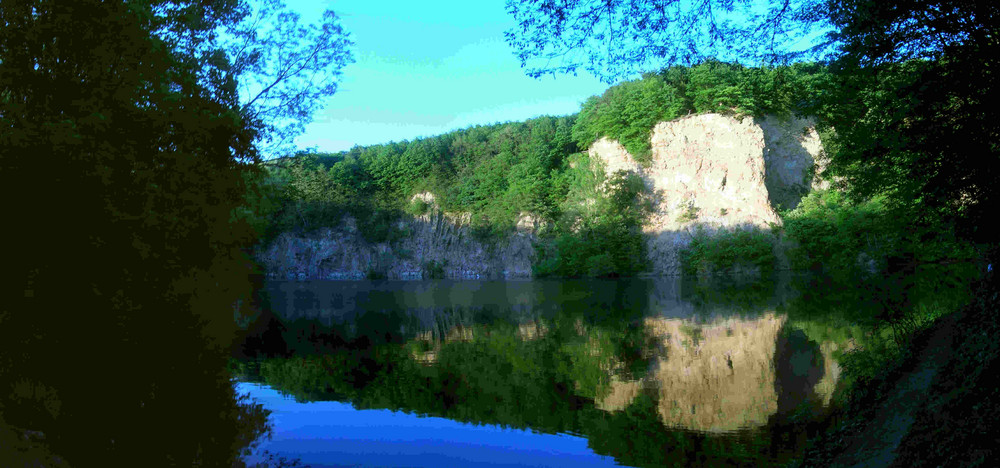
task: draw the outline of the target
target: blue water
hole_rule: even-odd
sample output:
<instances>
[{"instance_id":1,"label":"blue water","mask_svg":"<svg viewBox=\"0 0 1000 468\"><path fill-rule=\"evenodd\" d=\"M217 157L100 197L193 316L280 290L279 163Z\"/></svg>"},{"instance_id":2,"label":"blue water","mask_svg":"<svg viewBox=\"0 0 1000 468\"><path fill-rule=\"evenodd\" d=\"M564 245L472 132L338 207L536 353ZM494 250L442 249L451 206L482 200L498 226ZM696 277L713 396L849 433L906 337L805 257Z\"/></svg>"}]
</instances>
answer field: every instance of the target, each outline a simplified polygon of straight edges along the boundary
<instances>
[{"instance_id":1,"label":"blue water","mask_svg":"<svg viewBox=\"0 0 1000 468\"><path fill-rule=\"evenodd\" d=\"M573 467L578 468L619 466L612 457L598 455L588 448L586 439L569 435L535 433L530 431L507 429L492 425L472 425L441 418L427 417L387 410L356 410L349 403L333 402L300 403L267 386L241 382L236 384L237 393L248 393L272 413L273 434L271 439L263 441L247 462L251 465L263 461L262 454L266 451L291 459L299 458L302 464L314 467L438 467L461 466L504 467Z\"/></svg>"}]
</instances>

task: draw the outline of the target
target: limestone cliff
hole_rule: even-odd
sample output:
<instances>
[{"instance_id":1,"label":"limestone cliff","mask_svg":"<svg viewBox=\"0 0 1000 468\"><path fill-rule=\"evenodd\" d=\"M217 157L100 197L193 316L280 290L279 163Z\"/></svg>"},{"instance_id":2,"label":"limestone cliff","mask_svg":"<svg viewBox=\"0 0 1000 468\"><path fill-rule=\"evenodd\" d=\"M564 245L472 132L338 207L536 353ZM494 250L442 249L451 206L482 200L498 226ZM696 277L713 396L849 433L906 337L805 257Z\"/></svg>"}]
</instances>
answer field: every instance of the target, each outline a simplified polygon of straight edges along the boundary
<instances>
[{"instance_id":1,"label":"limestone cliff","mask_svg":"<svg viewBox=\"0 0 1000 468\"><path fill-rule=\"evenodd\" d=\"M400 228L409 234L392 245L384 243L373 244L365 241L356 228L352 219L345 217L344 227L338 230L327 229L311 236L301 237L286 233L282 234L266 248L257 252L257 259L264 266L269 277L280 279L364 279L373 272L391 279L426 279L431 277L431 261L441 266L444 277L458 279L479 279L526 278L531 276L531 260L534 253L533 218L524 214L518 222L518 229L497 245L485 245L474 238L469 227L469 216L443 212L436 206L432 193L420 193L412 198L425 201L430 207L426 214L400 221Z\"/></svg>"},{"instance_id":2,"label":"limestone cliff","mask_svg":"<svg viewBox=\"0 0 1000 468\"><path fill-rule=\"evenodd\" d=\"M812 120L803 118L747 117L741 119L717 114L702 114L657 124L651 133L652 162L644 168L617 142L603 137L589 148L590 157L609 174L619 169L637 172L659 200L646 228L651 275L680 274L678 252L690 242L692 231L700 226L710 232L722 228L765 228L781 222L775 208L795 208L802 196L819 184L814 175L822 165L822 147ZM402 220L400 227L410 234L393 245L366 243L348 218L342 228L304 237L283 234L256 255L270 277L288 279L363 279L372 271L394 279L428 278L430 261L443 266L444 277L462 279L530 278L537 220L525 212L519 221L517 230L495 245L485 245L472 237L468 214L442 212L434 203L434 194L424 193L414 195L432 207L426 215Z\"/></svg>"},{"instance_id":3,"label":"limestone cliff","mask_svg":"<svg viewBox=\"0 0 1000 468\"><path fill-rule=\"evenodd\" d=\"M648 252L653 274L680 274L678 252L690 242L692 231L700 226L710 232L723 228L766 228L782 223L775 208L794 208L803 195L821 184L814 175L823 166L822 147L812 120L804 118L746 117L742 119L716 114L703 114L660 123L654 127L651 138L652 162L644 168L616 141L603 138L591 146L589 155L601 163L606 173L622 170L637 172L656 195L658 202L645 230L649 237Z\"/></svg>"}]
</instances>

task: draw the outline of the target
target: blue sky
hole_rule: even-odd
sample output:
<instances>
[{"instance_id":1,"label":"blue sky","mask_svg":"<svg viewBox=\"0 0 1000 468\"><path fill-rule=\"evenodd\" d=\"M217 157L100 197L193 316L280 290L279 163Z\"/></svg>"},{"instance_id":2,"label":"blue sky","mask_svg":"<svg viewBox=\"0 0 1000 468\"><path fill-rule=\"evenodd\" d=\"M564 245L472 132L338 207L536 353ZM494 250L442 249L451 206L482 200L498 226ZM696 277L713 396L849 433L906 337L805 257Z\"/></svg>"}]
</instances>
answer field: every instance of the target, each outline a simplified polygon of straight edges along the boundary
<instances>
[{"instance_id":1,"label":"blue sky","mask_svg":"<svg viewBox=\"0 0 1000 468\"><path fill-rule=\"evenodd\" d=\"M356 62L344 68L339 89L314 116L313 121L295 142L300 149L313 148L326 152L346 150L356 145L367 145L434 135L474 125L523 120L542 115L564 115L577 112L581 103L589 96L601 94L608 86L589 74L532 79L526 76L513 52L505 42L503 33L515 23L505 10L505 0L437 0L428 2L360 0L315 1L287 0L290 7L302 14L304 20L318 16L326 8L334 10L355 43L353 50Z\"/></svg>"}]
</instances>

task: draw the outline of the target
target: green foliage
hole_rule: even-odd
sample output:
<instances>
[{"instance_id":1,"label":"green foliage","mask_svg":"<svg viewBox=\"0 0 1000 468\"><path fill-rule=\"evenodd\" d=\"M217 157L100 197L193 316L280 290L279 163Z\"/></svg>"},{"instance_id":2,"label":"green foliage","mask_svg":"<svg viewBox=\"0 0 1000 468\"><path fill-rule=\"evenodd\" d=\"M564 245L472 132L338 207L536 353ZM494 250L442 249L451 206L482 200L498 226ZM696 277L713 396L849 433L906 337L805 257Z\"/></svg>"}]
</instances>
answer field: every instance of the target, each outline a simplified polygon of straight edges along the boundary
<instances>
[{"instance_id":1,"label":"green foliage","mask_svg":"<svg viewBox=\"0 0 1000 468\"><path fill-rule=\"evenodd\" d=\"M576 178L575 191L570 194L566 215L536 248L534 274L539 277L551 276L574 277L607 277L630 276L643 271L647 265L645 240L641 228L653 206L641 178L634 174L618 171L605 181L588 163L581 155L572 174Z\"/></svg>"},{"instance_id":2,"label":"green foliage","mask_svg":"<svg viewBox=\"0 0 1000 468\"><path fill-rule=\"evenodd\" d=\"M344 225L346 215L352 217L359 232L366 240L375 243L396 241L404 234L397 225L404 211L399 201L376 191L372 180L357 160L350 156L335 158L307 153L283 160L269 167L270 177L261 182L262 187L272 187L266 191L271 197L269 205L278 207L267 212L267 231L262 241L267 242L280 232L293 232L301 235L311 233L324 228L338 228Z\"/></svg>"},{"instance_id":3,"label":"green foliage","mask_svg":"<svg viewBox=\"0 0 1000 468\"><path fill-rule=\"evenodd\" d=\"M685 209L677 218L677 222L690 222L698 219L698 214L700 211L700 209L694 205L693 201L689 201Z\"/></svg>"},{"instance_id":4,"label":"green foliage","mask_svg":"<svg viewBox=\"0 0 1000 468\"><path fill-rule=\"evenodd\" d=\"M429 203L421 199L413 199L407 206L406 212L413 216L421 216L426 214L430 211L431 207Z\"/></svg>"},{"instance_id":5,"label":"green foliage","mask_svg":"<svg viewBox=\"0 0 1000 468\"><path fill-rule=\"evenodd\" d=\"M886 257L894 250L899 242L899 233L894 218L886 208L883 199L879 198L861 203L851 203L841 192L834 190L824 190L811 193L802 199L797 208L784 216L784 230L795 245L789 252L791 267L798 270L820 270L837 275L841 274L852 275L861 269L872 267L878 270L884 269Z\"/></svg>"},{"instance_id":6,"label":"green foliage","mask_svg":"<svg viewBox=\"0 0 1000 468\"><path fill-rule=\"evenodd\" d=\"M445 263L433 260L427 262L423 265L424 275L425 279L445 279Z\"/></svg>"},{"instance_id":7,"label":"green foliage","mask_svg":"<svg viewBox=\"0 0 1000 468\"><path fill-rule=\"evenodd\" d=\"M430 191L444 211L470 213L474 238L491 246L510 233L521 213L528 213L554 225L564 223L558 231L577 240L560 240L562 252L578 243L593 245L565 226L564 219L587 219L582 235L597 238L624 232L597 210L609 208L595 205L580 206L585 199L598 200L598 182L585 157L576 154L602 135L617 139L640 161L649 162L649 137L654 124L695 112L773 113L815 112L816 91L826 75L825 67L805 64L772 68L749 68L710 60L693 67L675 67L609 88L604 95L587 100L578 116L537 118L523 122L473 127L430 138L364 147L333 155L303 153L272 165L270 184L282 193L270 204L281 207L267 216L270 233L290 231L302 233L342 226L344 214L353 216L366 240L389 242L403 234L393 227L401 214L420 215L428 209L422 201L406 202L419 192ZM539 261L543 275L559 270L577 275L612 275L636 270L637 266L624 266L619 255L596 251L565 269ZM613 251L636 250L635 237L629 234L627 246Z\"/></svg>"},{"instance_id":8,"label":"green foliage","mask_svg":"<svg viewBox=\"0 0 1000 468\"><path fill-rule=\"evenodd\" d=\"M829 125L838 130L837 148L829 170L850 180L853 199L861 200L885 194L888 206L905 210L919 224L929 225L941 222L954 225L959 236L985 245L986 255L995 256L1000 231L994 219L999 200L996 182L1000 176L1000 147L995 136L1000 132L995 103L987 97L998 93L996 75L1000 69L1000 46L994 38L1000 33L995 10L977 2L957 2L942 10L933 5L898 2L859 1L850 5L831 3L830 17L841 32L843 52L835 64L835 84L828 95Z\"/></svg>"},{"instance_id":9,"label":"green foliage","mask_svg":"<svg viewBox=\"0 0 1000 468\"><path fill-rule=\"evenodd\" d=\"M641 80L626 82L610 88L600 97L591 97L583 105L573 130L573 136L578 146L583 149L604 135L617 140L639 161L648 163L651 157L649 142L651 132L654 125L659 122L672 120L685 111L683 98L678 96L677 89L670 86L666 81L648 76Z\"/></svg>"},{"instance_id":10,"label":"green foliage","mask_svg":"<svg viewBox=\"0 0 1000 468\"><path fill-rule=\"evenodd\" d=\"M774 236L770 233L757 229L743 229L723 230L710 234L699 228L692 236L692 240L680 253L681 265L685 274L711 274L717 272L724 272L747 267L757 268L761 274L769 274L774 271L775 257L773 252Z\"/></svg>"},{"instance_id":11,"label":"green foliage","mask_svg":"<svg viewBox=\"0 0 1000 468\"><path fill-rule=\"evenodd\" d=\"M714 112L732 114L757 115L772 114L783 116L793 113L806 114L817 112L820 93L828 75L824 67L814 64L798 64L791 66L763 68L747 68L740 65L710 60L691 67L674 66L655 73L647 73L639 81L628 81L611 87L602 96L589 98L583 105L573 128L573 137L579 147L585 148L604 135L620 142L637 161L645 165L651 161L650 135L654 126L659 122L673 120L688 114Z\"/></svg>"},{"instance_id":12,"label":"green foliage","mask_svg":"<svg viewBox=\"0 0 1000 468\"><path fill-rule=\"evenodd\" d=\"M378 270L373 267L369 267L366 273L365 278L368 280L380 280L387 279L387 275L383 272Z\"/></svg>"},{"instance_id":13,"label":"green foliage","mask_svg":"<svg viewBox=\"0 0 1000 468\"><path fill-rule=\"evenodd\" d=\"M271 180L284 189L274 203L283 207L269 217L270 231L311 232L324 227L336 228L342 225L344 215L351 215L368 241L391 242L401 234L394 226L403 213L418 215L426 213L430 206L421 201L404 202L420 191L431 191L443 210L471 213L475 238L493 243L512 229L519 214L525 212L546 218L557 216L562 199L559 186L551 181L562 170L564 157L577 150L569 135L574 117L543 117L524 122L474 127L427 139L357 148L335 155L300 154L293 158L284 158L272 166Z\"/></svg>"}]
</instances>

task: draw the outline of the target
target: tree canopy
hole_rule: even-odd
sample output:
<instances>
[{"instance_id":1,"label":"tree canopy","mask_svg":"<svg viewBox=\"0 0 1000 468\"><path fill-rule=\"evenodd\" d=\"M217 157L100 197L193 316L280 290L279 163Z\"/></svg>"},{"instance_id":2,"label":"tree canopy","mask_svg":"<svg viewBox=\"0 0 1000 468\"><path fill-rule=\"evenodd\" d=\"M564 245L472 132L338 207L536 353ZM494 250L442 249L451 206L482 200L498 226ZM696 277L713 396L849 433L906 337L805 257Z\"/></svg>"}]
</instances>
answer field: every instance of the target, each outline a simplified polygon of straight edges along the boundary
<instances>
[{"instance_id":1,"label":"tree canopy","mask_svg":"<svg viewBox=\"0 0 1000 468\"><path fill-rule=\"evenodd\" d=\"M692 65L711 58L729 61L738 59L755 63L780 63L792 58L813 57L825 50L829 43L812 37L827 26L824 1L820 0L785 0L774 2L750 0L590 0L580 1L558 0L537 0L523 1L508 0L507 9L518 25L505 33L507 41L515 50L522 65L532 77L558 73L575 73L581 68L610 83L638 72L654 70L674 65Z\"/></svg>"},{"instance_id":2,"label":"tree canopy","mask_svg":"<svg viewBox=\"0 0 1000 468\"><path fill-rule=\"evenodd\" d=\"M353 45L348 34L340 25L338 16L331 10L324 11L319 24L303 24L299 15L287 9L282 0L265 0L255 3L257 8L244 7L240 21L231 26L220 40L229 60L228 72L238 77L239 92L243 113L254 121L261 134L257 142L267 158L291 152L294 137L302 133L323 100L336 92L342 68L354 60L349 48Z\"/></svg>"},{"instance_id":3,"label":"tree canopy","mask_svg":"<svg viewBox=\"0 0 1000 468\"><path fill-rule=\"evenodd\" d=\"M922 2L857 2L831 3L831 18L838 28L837 39L842 45L834 65L835 79L830 90L829 124L837 128L836 151L830 168L850 181L850 190L857 199L885 193L891 205L904 210L923 226L941 220L954 224L962 235L973 241L995 246L1000 232L991 219L999 200L995 182L1000 175L1000 118L990 96L996 94L1000 52L1000 6L987 2L963 1Z\"/></svg>"},{"instance_id":4,"label":"tree canopy","mask_svg":"<svg viewBox=\"0 0 1000 468\"><path fill-rule=\"evenodd\" d=\"M236 69L218 31L237 28L248 8L237 0L191 1L184 0L37 2L3 2L0 14L0 194L9 202L3 238L10 251L5 257L4 303L0 306L0 424L43 435L48 452L75 466L235 465L241 452L265 429L261 408L238 401L225 366L235 328L234 316L250 296L252 270L244 251L254 240L254 232L239 214L270 122L239 99L240 80L270 65L265 61ZM0 441L0 460L20 450ZM293 77L268 75L280 88ZM300 113L294 104L283 112Z\"/></svg>"}]
</instances>

